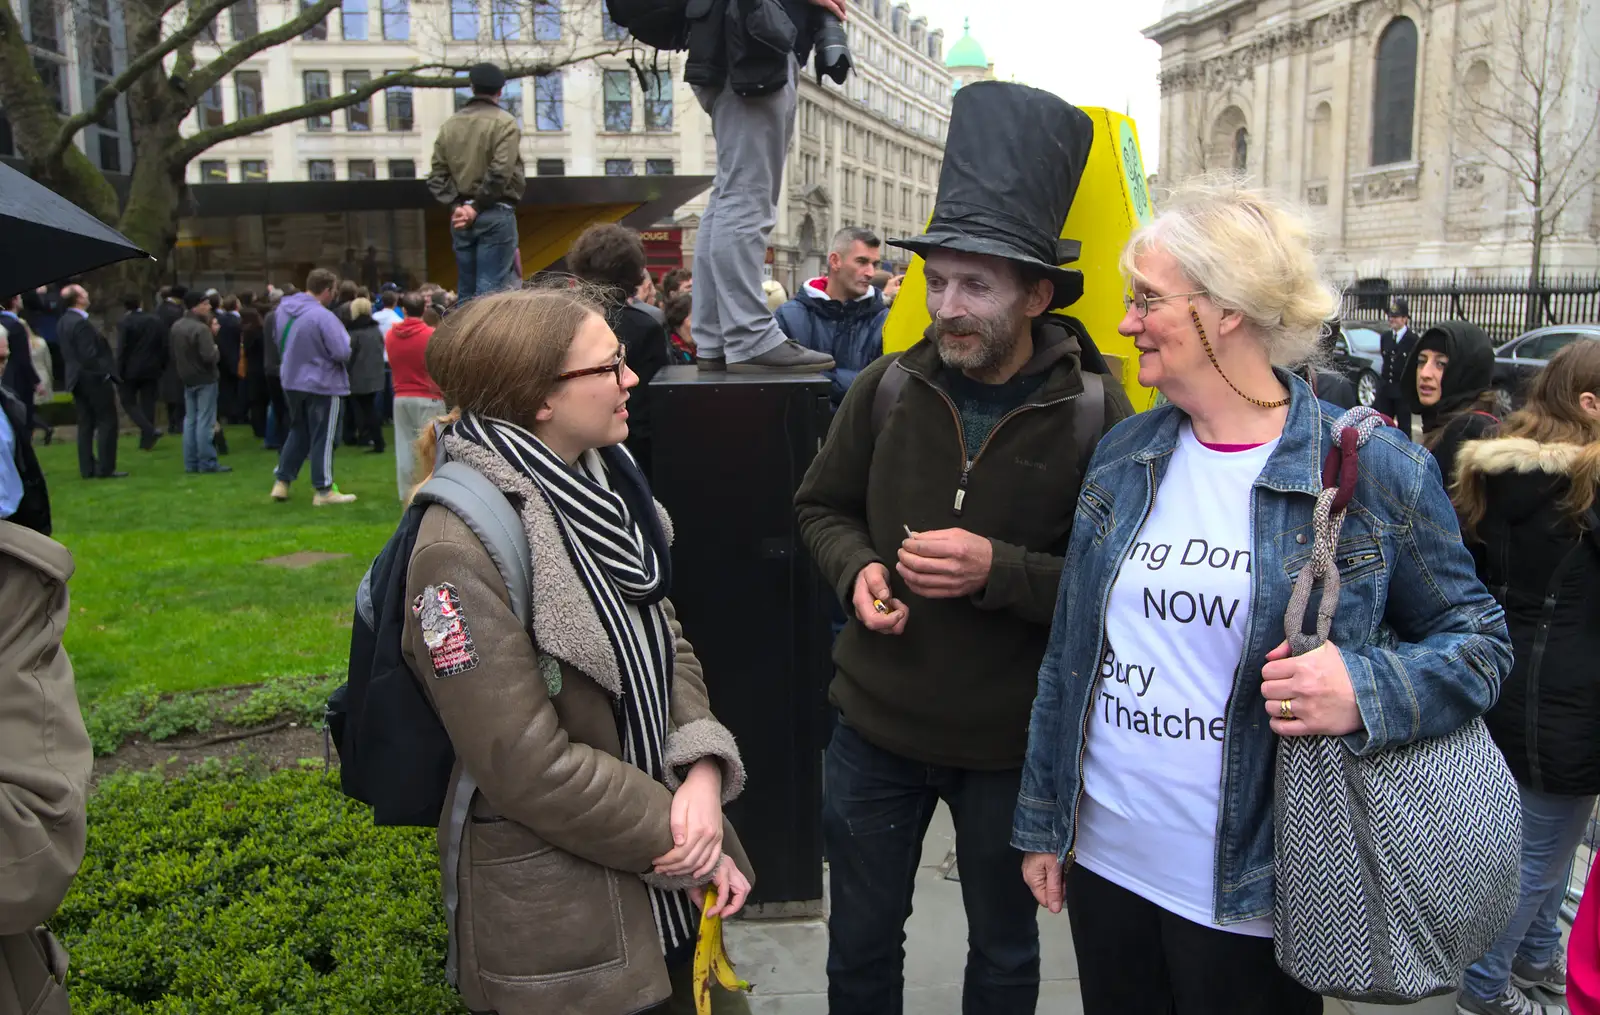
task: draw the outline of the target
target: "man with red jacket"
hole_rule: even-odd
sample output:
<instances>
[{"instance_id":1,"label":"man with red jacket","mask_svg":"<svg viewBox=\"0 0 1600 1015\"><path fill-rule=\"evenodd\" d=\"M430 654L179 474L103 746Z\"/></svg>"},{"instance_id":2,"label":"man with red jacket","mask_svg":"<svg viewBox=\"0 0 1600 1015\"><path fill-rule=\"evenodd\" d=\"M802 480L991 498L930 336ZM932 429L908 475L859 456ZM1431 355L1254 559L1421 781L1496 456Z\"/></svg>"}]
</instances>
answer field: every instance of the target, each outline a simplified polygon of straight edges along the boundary
<instances>
[{"instance_id":1,"label":"man with red jacket","mask_svg":"<svg viewBox=\"0 0 1600 1015\"><path fill-rule=\"evenodd\" d=\"M394 435L398 495L403 503L411 493L415 471L414 441L432 419L445 413L447 408L426 367L426 348L433 331L423 319L425 300L419 292L408 292L400 299L400 306L405 316L388 331L385 342L394 388Z\"/></svg>"}]
</instances>

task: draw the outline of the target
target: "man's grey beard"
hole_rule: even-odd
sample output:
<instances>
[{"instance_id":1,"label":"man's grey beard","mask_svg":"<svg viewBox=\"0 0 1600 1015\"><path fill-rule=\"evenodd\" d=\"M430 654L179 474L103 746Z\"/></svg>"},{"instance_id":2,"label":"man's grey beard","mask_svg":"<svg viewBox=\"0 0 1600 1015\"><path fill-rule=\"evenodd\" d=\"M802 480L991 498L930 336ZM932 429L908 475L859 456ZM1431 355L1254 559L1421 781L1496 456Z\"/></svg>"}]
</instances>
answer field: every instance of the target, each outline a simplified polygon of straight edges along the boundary
<instances>
[{"instance_id":1,"label":"man's grey beard","mask_svg":"<svg viewBox=\"0 0 1600 1015\"><path fill-rule=\"evenodd\" d=\"M1014 354L1024 322L1022 315L1012 312L994 320L967 315L959 318L934 320L939 355L945 366L974 373L982 373L998 367ZM958 345L946 341L946 335L961 335L965 339L976 338L976 345Z\"/></svg>"}]
</instances>

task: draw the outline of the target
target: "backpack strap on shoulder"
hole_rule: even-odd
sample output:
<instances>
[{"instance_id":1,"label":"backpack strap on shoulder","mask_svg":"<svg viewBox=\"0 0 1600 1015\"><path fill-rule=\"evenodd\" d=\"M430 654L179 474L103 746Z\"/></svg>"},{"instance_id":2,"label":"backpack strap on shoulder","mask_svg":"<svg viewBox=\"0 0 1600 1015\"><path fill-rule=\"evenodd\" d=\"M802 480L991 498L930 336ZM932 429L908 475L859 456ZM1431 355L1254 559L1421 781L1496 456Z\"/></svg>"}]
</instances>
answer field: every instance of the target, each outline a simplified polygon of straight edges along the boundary
<instances>
[{"instance_id":1,"label":"backpack strap on shoulder","mask_svg":"<svg viewBox=\"0 0 1600 1015\"><path fill-rule=\"evenodd\" d=\"M506 494L478 472L459 462L445 462L417 492L415 501L442 504L459 517L482 542L506 584L512 609L525 629L531 620L530 544L521 520Z\"/></svg>"},{"instance_id":2,"label":"backpack strap on shoulder","mask_svg":"<svg viewBox=\"0 0 1600 1015\"><path fill-rule=\"evenodd\" d=\"M896 358L889 366L880 378L878 386L874 393L871 409L871 430L874 440L881 434L888 418L899 398L910 375L900 364L900 360Z\"/></svg>"},{"instance_id":3,"label":"backpack strap on shoulder","mask_svg":"<svg viewBox=\"0 0 1600 1015\"><path fill-rule=\"evenodd\" d=\"M1104 375L1090 371L1081 371L1083 390L1074 408L1075 441L1077 446L1081 480L1087 469L1088 463L1101 438L1105 425L1105 398Z\"/></svg>"},{"instance_id":4,"label":"backpack strap on shoulder","mask_svg":"<svg viewBox=\"0 0 1600 1015\"><path fill-rule=\"evenodd\" d=\"M506 494L475 470L459 462L444 461L437 466L432 477L418 490L413 502L440 503L462 520L481 541L505 581L514 614L526 631L531 622L530 545L521 520ZM478 786L464 765L457 775L448 822L447 845L443 858L443 899L447 913L448 941L445 972L449 983L457 986L459 975L459 947L456 923L459 909L459 871L462 839Z\"/></svg>"}]
</instances>

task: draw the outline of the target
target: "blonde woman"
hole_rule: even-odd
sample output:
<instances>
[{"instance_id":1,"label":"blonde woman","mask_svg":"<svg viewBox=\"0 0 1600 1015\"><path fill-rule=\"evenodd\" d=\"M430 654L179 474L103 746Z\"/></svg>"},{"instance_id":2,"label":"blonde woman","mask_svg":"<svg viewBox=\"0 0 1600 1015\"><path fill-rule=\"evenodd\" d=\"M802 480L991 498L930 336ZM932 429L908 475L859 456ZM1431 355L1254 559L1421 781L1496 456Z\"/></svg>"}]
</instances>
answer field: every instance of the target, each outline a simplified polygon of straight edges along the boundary
<instances>
[{"instance_id":1,"label":"blonde woman","mask_svg":"<svg viewBox=\"0 0 1600 1015\"><path fill-rule=\"evenodd\" d=\"M1139 383L1158 388L1170 403L1120 422L1099 444L1082 487L1049 644L1041 667L1012 842L1026 853L1024 875L1042 906L1069 909L1086 1015L1288 1015L1321 1011L1322 1001L1278 969L1273 952L1273 762L1277 737L1340 736L1357 753L1373 752L1452 731L1490 706L1511 658L1501 610L1477 579L1432 457L1391 428L1380 429L1360 451L1360 473L1336 555L1342 583L1329 642L1291 658L1283 625L1293 577L1307 561L1314 542L1312 513L1339 410L1320 401L1288 367L1310 355L1336 300L1318 274L1303 216L1259 193L1222 185L1188 190L1131 239L1121 262L1132 288L1120 329L1139 349Z\"/></svg>"},{"instance_id":2,"label":"blonde woman","mask_svg":"<svg viewBox=\"0 0 1600 1015\"><path fill-rule=\"evenodd\" d=\"M460 847L459 990L468 1009L508 1015L631 1015L665 1002L669 1012L693 1013L690 966L706 884L716 884L719 911L737 913L750 889L748 865L721 811L744 788L745 772L734 738L711 712L701 669L669 602L671 527L625 447L630 393L638 382L598 305L568 290L526 290L481 295L451 312L427 344L427 369L454 411L439 440L445 457L479 471L517 503L532 548L532 626L522 630L495 562L465 524L439 504L427 508L407 573L416 618L405 635L407 662L432 700L456 750L457 766L478 784L461 843L440 843ZM747 1012L742 996L717 992L714 1012ZM420 443L419 460L432 464L437 449L431 428Z\"/></svg>"}]
</instances>

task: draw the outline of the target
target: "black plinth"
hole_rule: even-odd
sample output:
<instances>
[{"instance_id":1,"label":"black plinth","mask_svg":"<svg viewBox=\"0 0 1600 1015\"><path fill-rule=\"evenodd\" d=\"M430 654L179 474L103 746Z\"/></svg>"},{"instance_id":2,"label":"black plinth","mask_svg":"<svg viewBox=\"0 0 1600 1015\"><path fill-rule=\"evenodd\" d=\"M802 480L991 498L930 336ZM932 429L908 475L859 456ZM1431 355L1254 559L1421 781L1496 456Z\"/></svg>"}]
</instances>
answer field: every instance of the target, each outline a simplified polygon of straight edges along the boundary
<instances>
[{"instance_id":1,"label":"black plinth","mask_svg":"<svg viewBox=\"0 0 1600 1015\"><path fill-rule=\"evenodd\" d=\"M826 718L825 687L831 671L827 592L801 546L792 495L825 437L830 420L828 380L820 376L702 373L692 366L662 370L651 384L654 427L654 489L675 527L673 601L704 669L714 712L736 735L750 778L743 797L727 809L758 874L752 903L804 903L821 898L820 760Z\"/></svg>"}]
</instances>

